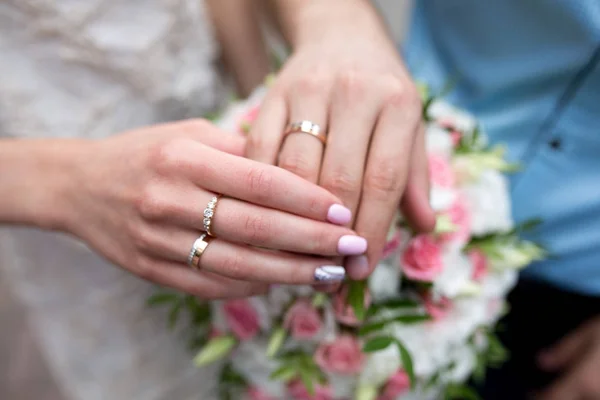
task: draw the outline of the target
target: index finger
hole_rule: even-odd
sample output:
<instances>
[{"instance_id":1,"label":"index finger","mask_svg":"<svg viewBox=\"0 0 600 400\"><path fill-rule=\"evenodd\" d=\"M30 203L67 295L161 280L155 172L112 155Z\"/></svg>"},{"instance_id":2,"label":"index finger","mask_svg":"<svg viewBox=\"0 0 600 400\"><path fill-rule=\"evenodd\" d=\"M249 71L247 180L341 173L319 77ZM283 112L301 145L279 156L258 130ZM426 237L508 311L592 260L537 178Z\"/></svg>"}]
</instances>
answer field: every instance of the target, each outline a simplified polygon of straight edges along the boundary
<instances>
[{"instance_id":1,"label":"index finger","mask_svg":"<svg viewBox=\"0 0 600 400\"><path fill-rule=\"evenodd\" d=\"M323 188L307 181L284 169L224 153L196 144L205 148L186 152L195 158L189 161L194 167L190 169L193 180L204 189L259 205L288 212L315 220L326 221L337 224L347 224L351 219L351 213L338 198ZM204 156L200 161L197 157L198 153Z\"/></svg>"}]
</instances>

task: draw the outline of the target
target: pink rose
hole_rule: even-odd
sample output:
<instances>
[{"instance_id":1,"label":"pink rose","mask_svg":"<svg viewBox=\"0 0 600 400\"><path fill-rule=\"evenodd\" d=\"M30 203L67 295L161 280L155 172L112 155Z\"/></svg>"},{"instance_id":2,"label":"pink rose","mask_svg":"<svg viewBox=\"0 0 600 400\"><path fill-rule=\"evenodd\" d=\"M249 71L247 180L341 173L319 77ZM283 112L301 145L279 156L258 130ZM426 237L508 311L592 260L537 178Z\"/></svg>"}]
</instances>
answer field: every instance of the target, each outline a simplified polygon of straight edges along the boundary
<instances>
[{"instance_id":1,"label":"pink rose","mask_svg":"<svg viewBox=\"0 0 600 400\"><path fill-rule=\"evenodd\" d=\"M443 264L440 247L433 238L433 236L423 234L415 237L410 241L407 248L402 256L402 270L407 277L414 280L425 281L432 281L443 270Z\"/></svg>"},{"instance_id":2,"label":"pink rose","mask_svg":"<svg viewBox=\"0 0 600 400\"><path fill-rule=\"evenodd\" d=\"M301 340L311 339L321 331L322 323L321 317L317 309L313 306L309 300L305 299L298 299L287 312L284 318L284 328L290 331L293 338Z\"/></svg>"},{"instance_id":3,"label":"pink rose","mask_svg":"<svg viewBox=\"0 0 600 400\"><path fill-rule=\"evenodd\" d=\"M429 294L423 297L424 302L424 306L428 314L435 320L439 320L445 317L452 306L451 300L445 297L440 298L437 302L433 300Z\"/></svg>"},{"instance_id":4,"label":"pink rose","mask_svg":"<svg viewBox=\"0 0 600 400\"><path fill-rule=\"evenodd\" d=\"M457 230L453 232L442 234L442 240L447 241L457 241L461 243L467 243L471 236L471 216L466 201L463 196L459 196L447 213L452 223L456 226Z\"/></svg>"},{"instance_id":5,"label":"pink rose","mask_svg":"<svg viewBox=\"0 0 600 400\"><path fill-rule=\"evenodd\" d=\"M388 380L377 400L395 400L399 396L407 392L410 388L410 380L408 374L403 370L399 370Z\"/></svg>"},{"instance_id":6,"label":"pink rose","mask_svg":"<svg viewBox=\"0 0 600 400\"><path fill-rule=\"evenodd\" d=\"M247 340L253 338L259 331L260 327L258 314L251 304L247 299L236 299L234 300L230 300L224 303L223 308L225 315L226 322L233 333L241 340Z\"/></svg>"},{"instance_id":7,"label":"pink rose","mask_svg":"<svg viewBox=\"0 0 600 400\"><path fill-rule=\"evenodd\" d=\"M260 389L256 387L252 387L248 388L246 393L248 400L274 400L276 399L272 397L264 392Z\"/></svg>"},{"instance_id":8,"label":"pink rose","mask_svg":"<svg viewBox=\"0 0 600 400\"><path fill-rule=\"evenodd\" d=\"M430 176L430 180L434 185L445 188L449 188L453 187L455 183L455 179L454 172L449 162L444 157L434 154L430 154L428 158L429 172Z\"/></svg>"},{"instance_id":9,"label":"pink rose","mask_svg":"<svg viewBox=\"0 0 600 400\"><path fill-rule=\"evenodd\" d=\"M395 253L398 249L400 245L402 240L402 235L400 230L396 231L391 239L385 243L382 258L384 259L390 256Z\"/></svg>"},{"instance_id":10,"label":"pink rose","mask_svg":"<svg viewBox=\"0 0 600 400\"><path fill-rule=\"evenodd\" d=\"M345 375L350 375L355 374L361 371L362 365L365 359L365 355L362 352L361 346L358 340L354 337L350 335L340 335L334 342L328 343L322 343L315 352L315 362L325 371Z\"/></svg>"},{"instance_id":11,"label":"pink rose","mask_svg":"<svg viewBox=\"0 0 600 400\"><path fill-rule=\"evenodd\" d=\"M480 281L485 278L488 273L488 261L486 256L481 250L477 249L472 249L468 254L468 256L474 268L473 267L472 279L476 281Z\"/></svg>"},{"instance_id":12,"label":"pink rose","mask_svg":"<svg viewBox=\"0 0 600 400\"><path fill-rule=\"evenodd\" d=\"M324 386L319 384L315 384L315 394L311 396L308 392L304 384L299 380L292 380L288 385L288 394L295 400L333 400L333 394L331 388L328 386Z\"/></svg>"},{"instance_id":13,"label":"pink rose","mask_svg":"<svg viewBox=\"0 0 600 400\"><path fill-rule=\"evenodd\" d=\"M348 304L347 300L349 289L348 285L344 285L336 294L333 299L333 308L336 319L340 324L351 326L357 326L362 323L358 320L351 305ZM371 296L367 288L363 301L364 307L367 310L371 303Z\"/></svg>"}]
</instances>

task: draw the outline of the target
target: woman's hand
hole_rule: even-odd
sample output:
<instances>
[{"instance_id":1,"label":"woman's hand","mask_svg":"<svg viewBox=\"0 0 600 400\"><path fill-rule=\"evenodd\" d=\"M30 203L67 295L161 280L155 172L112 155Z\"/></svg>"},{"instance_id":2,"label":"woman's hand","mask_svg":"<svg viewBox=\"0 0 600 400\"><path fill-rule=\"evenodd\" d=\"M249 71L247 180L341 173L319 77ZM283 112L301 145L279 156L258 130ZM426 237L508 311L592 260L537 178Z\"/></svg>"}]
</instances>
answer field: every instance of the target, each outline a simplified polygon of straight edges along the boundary
<instances>
[{"instance_id":1,"label":"woman's hand","mask_svg":"<svg viewBox=\"0 0 600 400\"><path fill-rule=\"evenodd\" d=\"M342 225L351 221L350 211L341 205L341 201L325 190L284 170L239 157L244 147L244 139L223 133L206 121L189 121L145 128L95 142L85 142L78 151L72 152L71 184L66 193L65 229L80 237L106 258L143 278L206 298L242 296L265 291L268 283L313 284L318 277L334 283L344 278L344 270L325 257L364 253L367 242ZM192 245L202 232L205 207L215 194L223 194L212 219L211 231L215 236L200 259L200 273L185 265ZM289 252L274 252L269 249L282 250Z\"/></svg>"},{"instance_id":2,"label":"woman's hand","mask_svg":"<svg viewBox=\"0 0 600 400\"><path fill-rule=\"evenodd\" d=\"M280 18L285 26L296 26L287 32L294 46L294 51L270 90L249 136L247 155L254 160L277 165L321 186L339 197L356 215L354 222L355 230L370 242L367 256L350 257L346 264L351 278L362 279L368 275L379 259L390 224L401 200L404 214L416 229L431 230L436 222L428 200L428 177L423 129L420 125L422 110L419 95L381 23L364 1L288 2L280 2ZM309 119L327 133L326 145L310 135L302 133L284 134L286 124Z\"/></svg>"}]
</instances>

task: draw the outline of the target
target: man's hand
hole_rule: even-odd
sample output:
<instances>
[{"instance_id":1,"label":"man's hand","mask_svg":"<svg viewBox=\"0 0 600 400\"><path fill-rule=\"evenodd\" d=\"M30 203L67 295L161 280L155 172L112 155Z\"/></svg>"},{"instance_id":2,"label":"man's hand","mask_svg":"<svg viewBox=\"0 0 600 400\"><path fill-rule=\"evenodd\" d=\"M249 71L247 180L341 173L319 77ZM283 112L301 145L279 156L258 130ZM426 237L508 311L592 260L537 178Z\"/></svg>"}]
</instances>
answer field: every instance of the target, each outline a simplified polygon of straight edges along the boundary
<instances>
[{"instance_id":1,"label":"man's hand","mask_svg":"<svg viewBox=\"0 0 600 400\"><path fill-rule=\"evenodd\" d=\"M539 400L589 400L600 399L600 316L586 323L550 349L540 354L539 359L540 366L546 370L553 371L562 370L562 376L548 389L539 396Z\"/></svg>"},{"instance_id":2,"label":"man's hand","mask_svg":"<svg viewBox=\"0 0 600 400\"><path fill-rule=\"evenodd\" d=\"M292 55L273 84L249 135L247 156L254 160L277 165L323 187L341 199L354 214L353 226L369 243L367 255L348 258L345 265L352 279L365 279L379 260L390 225L400 203L407 218L417 230L428 231L434 227L435 217L428 200L429 187L424 134L421 124L422 108L418 92L380 20L367 1L359 0L334 0L323 2L281 0L276 2L284 32L294 47ZM284 135L286 124L309 119L328 134L325 144L306 134Z\"/></svg>"}]
</instances>

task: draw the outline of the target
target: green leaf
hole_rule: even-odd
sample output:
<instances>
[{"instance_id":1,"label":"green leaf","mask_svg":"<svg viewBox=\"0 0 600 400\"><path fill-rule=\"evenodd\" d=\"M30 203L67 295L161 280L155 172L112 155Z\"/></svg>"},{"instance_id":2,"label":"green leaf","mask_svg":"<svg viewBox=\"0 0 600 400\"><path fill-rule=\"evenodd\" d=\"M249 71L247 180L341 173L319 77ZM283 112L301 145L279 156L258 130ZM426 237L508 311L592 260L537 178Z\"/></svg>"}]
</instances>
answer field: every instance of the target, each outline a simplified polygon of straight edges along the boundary
<instances>
[{"instance_id":1,"label":"green leaf","mask_svg":"<svg viewBox=\"0 0 600 400\"><path fill-rule=\"evenodd\" d=\"M174 293L157 293L147 298L146 304L151 307L158 306L178 301L180 297Z\"/></svg>"},{"instance_id":2,"label":"green leaf","mask_svg":"<svg viewBox=\"0 0 600 400\"><path fill-rule=\"evenodd\" d=\"M376 322L364 325L360 327L358 333L360 336L364 336L369 334L375 332L381 331L389 322L389 320L383 320L385 321Z\"/></svg>"},{"instance_id":3,"label":"green leaf","mask_svg":"<svg viewBox=\"0 0 600 400\"><path fill-rule=\"evenodd\" d=\"M287 382L295 378L298 374L298 370L295 366L290 364L286 364L277 369L270 375L270 379L275 380L280 380L284 382Z\"/></svg>"},{"instance_id":4,"label":"green leaf","mask_svg":"<svg viewBox=\"0 0 600 400\"><path fill-rule=\"evenodd\" d=\"M364 320L365 316L365 312L364 301L365 295L366 281L365 280L361 281L350 281L347 302L352 307L356 317L358 321Z\"/></svg>"},{"instance_id":5,"label":"green leaf","mask_svg":"<svg viewBox=\"0 0 600 400\"><path fill-rule=\"evenodd\" d=\"M367 313L367 317L372 316L376 314L383 309L392 309L411 308L419 306L419 303L411 299L399 298L394 298L396 299L391 299L381 303L376 304L372 304Z\"/></svg>"},{"instance_id":6,"label":"green leaf","mask_svg":"<svg viewBox=\"0 0 600 400\"><path fill-rule=\"evenodd\" d=\"M395 339L393 337L383 336L373 338L366 342L363 348L363 352L369 353L378 351L382 350L386 348L393 343L394 343Z\"/></svg>"},{"instance_id":7,"label":"green leaf","mask_svg":"<svg viewBox=\"0 0 600 400\"><path fill-rule=\"evenodd\" d=\"M360 336L364 336L368 334L382 330L386 326L391 323L415 324L425 322L431 320L431 316L427 314L411 314L409 315L404 315L398 316L380 321L367 324L363 325L359 330L358 333Z\"/></svg>"},{"instance_id":8,"label":"green leaf","mask_svg":"<svg viewBox=\"0 0 600 400\"><path fill-rule=\"evenodd\" d=\"M237 385L241 386L246 385L246 381L242 375L234 369L231 363L226 363L221 370L220 378L220 382L224 384L233 385Z\"/></svg>"},{"instance_id":9,"label":"green leaf","mask_svg":"<svg viewBox=\"0 0 600 400\"><path fill-rule=\"evenodd\" d=\"M308 371L304 369L300 369L300 378L306 388L308 393L311 397L315 395L315 389L313 381L313 377L311 373Z\"/></svg>"},{"instance_id":10,"label":"green leaf","mask_svg":"<svg viewBox=\"0 0 600 400\"><path fill-rule=\"evenodd\" d=\"M450 384L446 387L445 394L445 400L481 400L481 398L476 391L472 388L466 385L462 384Z\"/></svg>"},{"instance_id":11,"label":"green leaf","mask_svg":"<svg viewBox=\"0 0 600 400\"><path fill-rule=\"evenodd\" d=\"M226 336L222 336L211 339L197 354L194 359L194 363L197 367L201 367L207 365L227 356L232 350L237 343L237 340L232 336L228 335Z\"/></svg>"},{"instance_id":12,"label":"green leaf","mask_svg":"<svg viewBox=\"0 0 600 400\"><path fill-rule=\"evenodd\" d=\"M541 218L534 218L525 221L519 224L514 228L514 232L517 233L529 232L535 229L544 222Z\"/></svg>"},{"instance_id":13,"label":"green leaf","mask_svg":"<svg viewBox=\"0 0 600 400\"><path fill-rule=\"evenodd\" d=\"M281 347L284 343L286 338L286 332L283 328L279 327L279 328L275 329L270 338L268 344L266 353L267 357L271 358L275 356Z\"/></svg>"},{"instance_id":14,"label":"green leaf","mask_svg":"<svg viewBox=\"0 0 600 400\"><path fill-rule=\"evenodd\" d=\"M394 341L398 348L403 367L409 378L411 388L414 389L416 384L416 377L414 373L413 361L410 352L406 348L403 343L399 340L394 338Z\"/></svg>"},{"instance_id":15,"label":"green leaf","mask_svg":"<svg viewBox=\"0 0 600 400\"><path fill-rule=\"evenodd\" d=\"M180 302L176 304L175 304L171 310L170 311L168 317L168 325L169 329L173 329L175 326L178 320L182 307L182 303Z\"/></svg>"}]
</instances>

